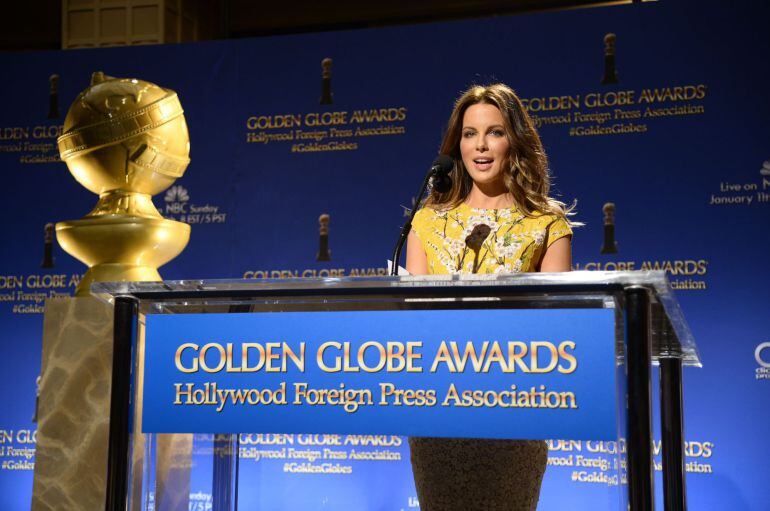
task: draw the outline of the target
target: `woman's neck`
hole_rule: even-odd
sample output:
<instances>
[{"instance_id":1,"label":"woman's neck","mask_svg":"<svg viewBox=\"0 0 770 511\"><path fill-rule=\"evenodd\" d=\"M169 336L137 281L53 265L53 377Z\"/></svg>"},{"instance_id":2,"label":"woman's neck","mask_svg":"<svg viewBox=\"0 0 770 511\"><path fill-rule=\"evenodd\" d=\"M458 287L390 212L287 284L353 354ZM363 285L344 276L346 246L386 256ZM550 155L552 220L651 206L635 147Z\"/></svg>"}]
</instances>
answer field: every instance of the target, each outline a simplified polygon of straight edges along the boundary
<instances>
[{"instance_id":1,"label":"woman's neck","mask_svg":"<svg viewBox=\"0 0 770 511\"><path fill-rule=\"evenodd\" d=\"M490 189L484 189L478 186L475 182L464 202L472 208L485 209L500 209L509 208L514 205L513 197L507 189L498 187Z\"/></svg>"}]
</instances>

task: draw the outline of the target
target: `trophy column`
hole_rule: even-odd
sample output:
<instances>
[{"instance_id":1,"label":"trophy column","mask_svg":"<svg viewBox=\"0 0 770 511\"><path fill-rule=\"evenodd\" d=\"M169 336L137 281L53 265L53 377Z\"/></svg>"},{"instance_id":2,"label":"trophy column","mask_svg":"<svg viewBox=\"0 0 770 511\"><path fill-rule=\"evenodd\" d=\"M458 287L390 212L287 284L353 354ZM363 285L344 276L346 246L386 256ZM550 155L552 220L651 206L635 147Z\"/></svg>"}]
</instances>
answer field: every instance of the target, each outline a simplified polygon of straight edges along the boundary
<instances>
[{"instance_id":1,"label":"trophy column","mask_svg":"<svg viewBox=\"0 0 770 511\"><path fill-rule=\"evenodd\" d=\"M54 74L49 77L49 104L48 119L56 119L60 116L59 112L58 97L58 88L59 74Z\"/></svg>"},{"instance_id":2,"label":"trophy column","mask_svg":"<svg viewBox=\"0 0 770 511\"><path fill-rule=\"evenodd\" d=\"M322 104L333 104L333 95L331 86L332 64L332 58L324 58L322 61L322 91L319 103Z\"/></svg>"},{"instance_id":3,"label":"trophy column","mask_svg":"<svg viewBox=\"0 0 770 511\"><path fill-rule=\"evenodd\" d=\"M52 223L46 223L44 230L44 253L43 260L41 263L41 268L54 268L53 245L55 230L55 225Z\"/></svg>"},{"instance_id":4,"label":"trophy column","mask_svg":"<svg viewBox=\"0 0 770 511\"><path fill-rule=\"evenodd\" d=\"M604 84L613 84L618 82L618 76L616 68L616 35L613 33L607 33L604 38L605 47L604 50L604 71L601 83Z\"/></svg>"},{"instance_id":5,"label":"trophy column","mask_svg":"<svg viewBox=\"0 0 770 511\"><path fill-rule=\"evenodd\" d=\"M604 238L600 253L605 254L618 253L617 241L615 239L615 204L610 202L605 204L603 208L604 217L603 221L604 227Z\"/></svg>"},{"instance_id":6,"label":"trophy column","mask_svg":"<svg viewBox=\"0 0 770 511\"><path fill-rule=\"evenodd\" d=\"M317 261L331 261L329 245L329 231L330 215L326 214L322 214L319 218L319 249L316 258Z\"/></svg>"}]
</instances>

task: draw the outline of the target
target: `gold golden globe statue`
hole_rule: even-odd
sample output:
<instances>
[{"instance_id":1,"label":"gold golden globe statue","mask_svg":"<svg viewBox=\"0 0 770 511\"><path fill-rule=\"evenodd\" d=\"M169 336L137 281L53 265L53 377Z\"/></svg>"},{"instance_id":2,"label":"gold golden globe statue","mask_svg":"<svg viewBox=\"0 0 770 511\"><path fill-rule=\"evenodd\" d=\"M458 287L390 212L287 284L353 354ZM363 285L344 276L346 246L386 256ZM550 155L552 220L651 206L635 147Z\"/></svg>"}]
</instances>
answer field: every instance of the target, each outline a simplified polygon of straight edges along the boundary
<instances>
[{"instance_id":1,"label":"gold golden globe statue","mask_svg":"<svg viewBox=\"0 0 770 511\"><path fill-rule=\"evenodd\" d=\"M153 204L151 196L166 190L175 180L183 175L189 163L189 136L181 105L175 92L138 79L114 78L97 71L92 76L91 85L80 94L69 109L64 124L64 134L58 138L60 156L78 182L100 196L96 207L82 219L60 222L56 226L57 240L64 250L90 267L75 292L79 296L88 295L91 283L97 281L161 281L157 268L178 255L189 242L190 225L163 218Z\"/></svg>"}]
</instances>

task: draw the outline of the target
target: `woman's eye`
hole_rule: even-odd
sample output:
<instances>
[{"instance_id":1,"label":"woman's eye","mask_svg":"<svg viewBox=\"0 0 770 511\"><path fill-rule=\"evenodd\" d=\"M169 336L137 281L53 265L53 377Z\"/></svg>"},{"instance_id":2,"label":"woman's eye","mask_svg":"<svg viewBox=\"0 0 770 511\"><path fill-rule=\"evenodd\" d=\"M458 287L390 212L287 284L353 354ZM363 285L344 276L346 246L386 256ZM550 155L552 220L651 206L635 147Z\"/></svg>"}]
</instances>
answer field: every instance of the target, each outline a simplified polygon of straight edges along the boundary
<instances>
[{"instance_id":1,"label":"woman's eye","mask_svg":"<svg viewBox=\"0 0 770 511\"><path fill-rule=\"evenodd\" d=\"M468 138L474 136L474 132L470 131L467 131L463 133L463 137Z\"/></svg>"},{"instance_id":2,"label":"woman's eye","mask_svg":"<svg viewBox=\"0 0 770 511\"><path fill-rule=\"evenodd\" d=\"M492 130L491 133L492 134L495 136L496 136L500 137L505 135L504 131L499 129L494 129L496 130Z\"/></svg>"}]
</instances>

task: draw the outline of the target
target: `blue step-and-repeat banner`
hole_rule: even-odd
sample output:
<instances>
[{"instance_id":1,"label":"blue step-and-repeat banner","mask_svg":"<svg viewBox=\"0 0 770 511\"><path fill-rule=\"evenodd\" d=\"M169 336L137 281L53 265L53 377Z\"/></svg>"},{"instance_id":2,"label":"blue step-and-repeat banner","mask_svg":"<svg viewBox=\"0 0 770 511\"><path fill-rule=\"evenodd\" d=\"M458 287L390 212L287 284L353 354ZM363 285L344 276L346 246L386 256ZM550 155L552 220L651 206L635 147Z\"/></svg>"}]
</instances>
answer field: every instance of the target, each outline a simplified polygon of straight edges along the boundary
<instances>
[{"instance_id":1,"label":"blue step-and-repeat banner","mask_svg":"<svg viewBox=\"0 0 770 511\"><path fill-rule=\"evenodd\" d=\"M45 224L84 216L97 199L77 183L58 159L55 141L70 103L98 69L112 76L141 78L178 91L190 129L192 162L183 178L153 200L165 216L192 224L188 249L160 271L165 279L381 275L412 198L436 153L454 98L472 83L506 82L525 99L549 154L558 198L578 201L578 220L587 224L574 235L574 268L587 270L662 269L668 273L700 347L703 369L685 371L686 470L691 509L762 510L770 500L770 441L766 432L770 413L770 271L768 233L770 214L770 38L767 24L770 8L766 2L721 3L684 0L411 26L183 45L1 55L0 165L4 184L0 193L0 348L0 500L4 511L29 509L35 448L35 380L39 373L44 299L72 293L85 267L55 246L52 262L44 259ZM242 434L240 468L249 483L240 486L240 502L244 509L315 509L397 510L418 508L405 438L373 435L271 435ZM615 509L618 502L614 442L553 439L539 509ZM614 203L616 251L602 254L605 204ZM319 215L328 214L331 260L319 262ZM605 77L604 36L615 34L615 76ZM332 59L331 103L321 104L323 59ZM194 509L210 509L210 484L192 487ZM49 76L59 74L58 113L49 102ZM660 471L660 444L656 441L656 468Z\"/></svg>"}]
</instances>

